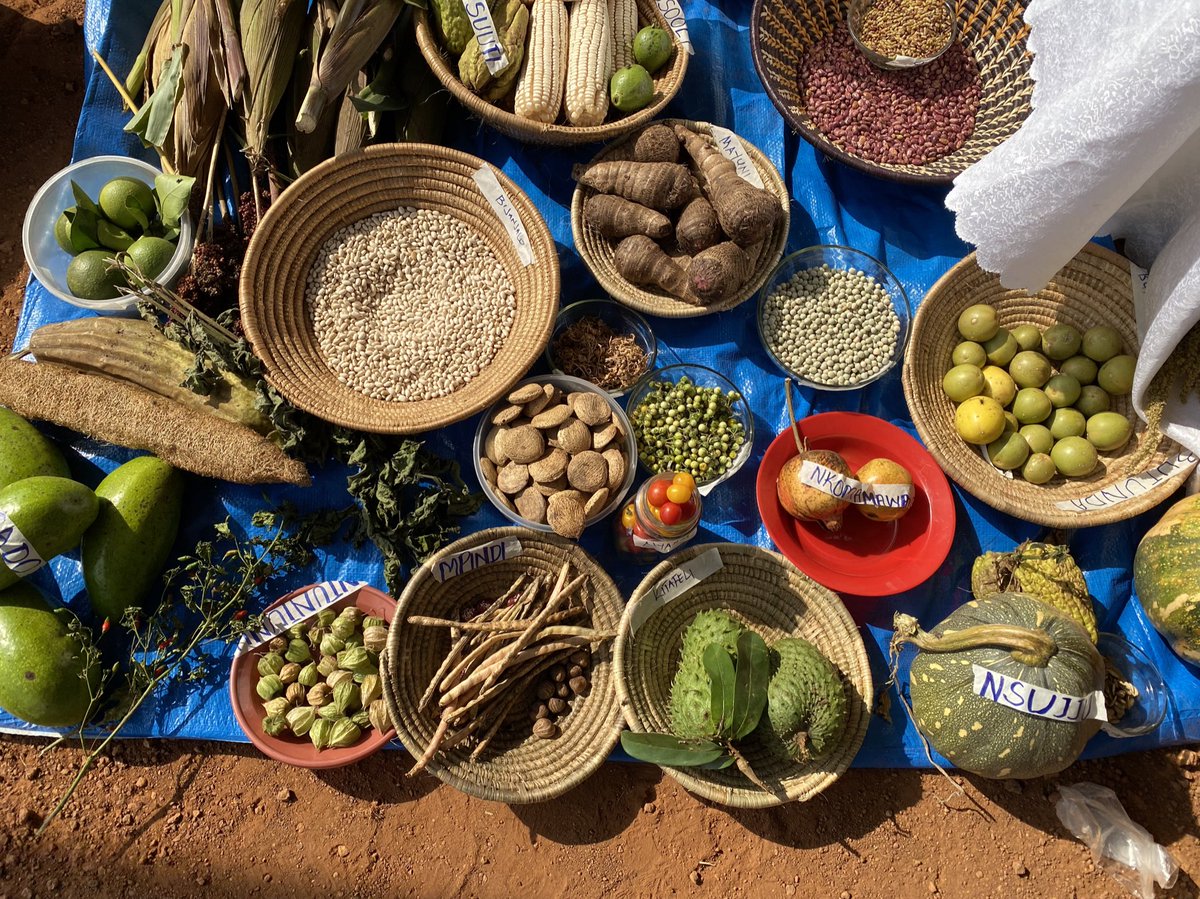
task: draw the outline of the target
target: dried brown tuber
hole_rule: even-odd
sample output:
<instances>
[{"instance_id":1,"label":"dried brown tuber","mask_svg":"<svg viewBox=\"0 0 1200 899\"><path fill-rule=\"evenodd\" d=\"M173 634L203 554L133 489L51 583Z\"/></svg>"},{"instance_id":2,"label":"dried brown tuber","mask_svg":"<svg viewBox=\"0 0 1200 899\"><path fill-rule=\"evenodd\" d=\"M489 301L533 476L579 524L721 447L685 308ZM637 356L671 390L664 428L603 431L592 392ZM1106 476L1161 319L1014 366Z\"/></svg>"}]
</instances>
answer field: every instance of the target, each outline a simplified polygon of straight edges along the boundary
<instances>
[{"instance_id":1,"label":"dried brown tuber","mask_svg":"<svg viewBox=\"0 0 1200 899\"><path fill-rule=\"evenodd\" d=\"M584 218L586 223L606 237L613 239L619 239L636 234L642 234L655 239L662 239L669 236L672 228L670 220L662 213L618 196L606 194L596 194L587 199L584 206Z\"/></svg>"},{"instance_id":2,"label":"dried brown tuber","mask_svg":"<svg viewBox=\"0 0 1200 899\"><path fill-rule=\"evenodd\" d=\"M675 132L695 164L704 191L714 208L721 227L731 240L741 247L748 247L766 238L782 217L783 210L778 199L768 192L754 186L739 176L736 167L702 136L680 125L675 125Z\"/></svg>"},{"instance_id":3,"label":"dried brown tuber","mask_svg":"<svg viewBox=\"0 0 1200 899\"><path fill-rule=\"evenodd\" d=\"M656 124L643 129L634 141L633 150L634 161L647 162L664 162L673 163L678 162L680 151L679 140L668 125Z\"/></svg>"},{"instance_id":4,"label":"dried brown tuber","mask_svg":"<svg viewBox=\"0 0 1200 899\"><path fill-rule=\"evenodd\" d=\"M615 251L614 262L621 276L634 284L655 286L680 299L688 299L688 275L651 239L643 235L633 235L622 240Z\"/></svg>"},{"instance_id":5,"label":"dried brown tuber","mask_svg":"<svg viewBox=\"0 0 1200 899\"><path fill-rule=\"evenodd\" d=\"M693 293L703 301L710 303L727 299L746 283L751 273L750 259L742 248L729 240L701 252L694 257L688 271L689 284Z\"/></svg>"},{"instance_id":6,"label":"dried brown tuber","mask_svg":"<svg viewBox=\"0 0 1200 899\"><path fill-rule=\"evenodd\" d=\"M680 249L689 255L693 256L725 240L725 236L721 230L715 211L709 201L703 197L697 197L686 206L680 216L676 226L676 242Z\"/></svg>"},{"instance_id":7,"label":"dried brown tuber","mask_svg":"<svg viewBox=\"0 0 1200 899\"><path fill-rule=\"evenodd\" d=\"M577 167L573 173L579 183L601 193L616 194L641 205L664 211L681 207L698 194L697 182L685 165L661 162L604 161L585 167Z\"/></svg>"}]
</instances>

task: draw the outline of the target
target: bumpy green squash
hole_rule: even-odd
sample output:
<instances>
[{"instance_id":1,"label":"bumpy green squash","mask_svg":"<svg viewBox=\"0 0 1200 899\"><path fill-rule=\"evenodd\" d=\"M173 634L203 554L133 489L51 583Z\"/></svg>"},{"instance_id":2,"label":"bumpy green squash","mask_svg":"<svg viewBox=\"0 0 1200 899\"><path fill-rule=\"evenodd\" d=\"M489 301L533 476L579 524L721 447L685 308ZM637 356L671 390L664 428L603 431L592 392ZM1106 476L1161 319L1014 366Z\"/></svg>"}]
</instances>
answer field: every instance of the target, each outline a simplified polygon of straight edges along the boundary
<instances>
[{"instance_id":1,"label":"bumpy green squash","mask_svg":"<svg viewBox=\"0 0 1200 899\"><path fill-rule=\"evenodd\" d=\"M679 666L672 684L670 708L673 734L683 739L710 738L714 733L714 723L711 715L712 682L703 664L703 652L710 643L717 643L735 657L738 638L744 630L744 626L725 612L718 610L704 610L697 614L683 633Z\"/></svg>"},{"instance_id":2,"label":"bumpy green squash","mask_svg":"<svg viewBox=\"0 0 1200 899\"><path fill-rule=\"evenodd\" d=\"M1133 570L1136 593L1150 621L1183 659L1200 664L1200 495L1192 495L1174 504L1142 540L1137 549Z\"/></svg>"},{"instance_id":3,"label":"bumpy green squash","mask_svg":"<svg viewBox=\"0 0 1200 899\"><path fill-rule=\"evenodd\" d=\"M1100 721L1079 716L1080 705L1067 703L1063 697L1088 697L1104 685L1104 663L1088 635L1077 623L1046 604L1025 595L1002 593L966 603L929 632L921 631L913 617L897 613L893 648L912 642L920 651L912 662L909 689L913 716L918 729L933 747L957 767L990 778L1030 778L1060 772L1076 760L1089 738L1099 730ZM1064 714L1061 718L1042 717L994 700L1002 694L1008 702L1035 694L1043 712ZM994 689L986 698L974 692L974 664L992 673L984 692ZM1012 683L1016 681L1039 688L1036 694ZM1052 693L1058 697L1057 705L1045 705Z\"/></svg>"}]
</instances>

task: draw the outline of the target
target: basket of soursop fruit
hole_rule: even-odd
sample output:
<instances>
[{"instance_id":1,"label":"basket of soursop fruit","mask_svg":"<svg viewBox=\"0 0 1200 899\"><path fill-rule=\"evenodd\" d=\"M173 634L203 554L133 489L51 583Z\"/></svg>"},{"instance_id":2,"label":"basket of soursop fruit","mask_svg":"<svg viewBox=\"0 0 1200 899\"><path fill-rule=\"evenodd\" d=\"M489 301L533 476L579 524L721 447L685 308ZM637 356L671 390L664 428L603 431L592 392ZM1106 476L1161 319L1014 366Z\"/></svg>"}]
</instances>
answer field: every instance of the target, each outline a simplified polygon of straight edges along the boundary
<instances>
[{"instance_id":1,"label":"basket of soursop fruit","mask_svg":"<svg viewBox=\"0 0 1200 899\"><path fill-rule=\"evenodd\" d=\"M657 763L688 790L708 800L736 807L759 808L808 799L825 789L847 769L866 735L873 693L872 676L862 638L839 596L815 583L778 554L752 546L724 543L699 546L677 553L651 570L629 600L613 648L617 695L629 729L622 737L622 748L636 758Z\"/></svg>"}]
</instances>

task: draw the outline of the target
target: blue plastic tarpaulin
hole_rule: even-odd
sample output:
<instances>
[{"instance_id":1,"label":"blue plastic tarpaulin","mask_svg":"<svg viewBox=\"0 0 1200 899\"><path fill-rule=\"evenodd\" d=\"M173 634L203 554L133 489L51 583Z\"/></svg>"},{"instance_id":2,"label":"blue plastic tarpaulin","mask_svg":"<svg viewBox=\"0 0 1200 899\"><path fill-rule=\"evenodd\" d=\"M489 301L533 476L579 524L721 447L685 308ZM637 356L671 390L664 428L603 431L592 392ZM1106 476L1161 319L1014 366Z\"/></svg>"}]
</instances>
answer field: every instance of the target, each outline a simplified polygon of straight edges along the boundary
<instances>
[{"instance_id":1,"label":"blue plastic tarpaulin","mask_svg":"<svg viewBox=\"0 0 1200 899\"><path fill-rule=\"evenodd\" d=\"M876 179L823 157L790 130L765 94L750 57L749 3L742 0L687 0L684 4L695 53L684 88L667 109L667 115L722 124L765 152L785 177L792 197L789 251L820 243L850 245L881 259L898 277L914 303L970 248L956 238L942 188L909 186ZM753 301L736 309L696 320L650 319L660 343L660 364L692 361L718 369L742 389L755 415L754 451L749 464L707 498L699 541L732 541L771 547L756 508L754 486L756 465L772 438L786 426L781 375L759 344ZM1200 678L1174 655L1149 624L1132 592L1131 564L1137 541L1162 511L1154 510L1125 523L1075 532L1070 547L1086 574L1102 630L1117 630L1150 654L1171 688L1167 720L1154 733L1127 741L1096 736L1086 754L1101 755L1200 740ZM932 627L961 602L968 589L970 564L982 550L1004 550L1039 534L1039 528L997 512L955 487L958 529L949 557L928 582L902 595L885 598L843 597L863 632L877 687L889 678L888 644L893 613L902 609ZM536 203L560 248L563 304L602 294L574 249L570 226L571 165L588 159L597 148L556 149L520 144L453 109L445 142L502 168ZM286 498L305 510L346 506L345 470L335 466L316 472L312 489L260 489L190 480L181 552L227 513L244 526L253 511ZM200 686L178 684L163 691L126 727L125 736L243 741L231 709L223 677ZM74 159L121 152L154 160L122 130L126 118L115 90L88 58L88 84L74 149ZM127 70L157 5L151 0L89 0L85 38L119 73ZM798 414L839 410L868 412L912 432L897 370L860 392L818 394L802 390ZM929 765L917 733L898 702L893 702L890 722L876 715L855 764L874 768ZM382 562L373 547L336 546L323 553L313 570L293 572L287 590L322 579L365 580L382 587ZM71 460L74 475L92 485L132 454L74 436ZM55 299L31 280L17 338L19 348L39 325L86 314ZM40 587L86 613L77 557L68 555L34 577ZM581 544L598 557L628 596L646 572L617 559L607 526L596 526L586 534ZM467 471L476 418L426 436L432 450L463 459ZM464 524L464 533L507 523L488 505ZM0 728L28 730L22 723L0 713Z\"/></svg>"}]
</instances>

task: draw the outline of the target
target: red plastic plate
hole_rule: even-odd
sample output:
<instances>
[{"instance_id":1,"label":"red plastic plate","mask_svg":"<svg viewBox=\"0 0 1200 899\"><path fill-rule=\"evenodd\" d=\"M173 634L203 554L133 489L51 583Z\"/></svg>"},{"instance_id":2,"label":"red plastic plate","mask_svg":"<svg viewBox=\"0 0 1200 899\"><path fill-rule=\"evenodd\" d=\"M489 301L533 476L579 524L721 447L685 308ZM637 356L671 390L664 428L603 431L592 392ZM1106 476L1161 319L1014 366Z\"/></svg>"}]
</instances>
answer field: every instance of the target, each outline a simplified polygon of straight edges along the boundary
<instances>
[{"instance_id":1,"label":"red plastic plate","mask_svg":"<svg viewBox=\"0 0 1200 899\"><path fill-rule=\"evenodd\" d=\"M867 519L852 507L846 510L842 530L833 534L819 524L799 521L787 514L778 501L775 481L784 463L798 452L790 428L779 435L768 448L758 471L756 488L759 513L774 544L782 554L813 579L835 592L865 596L888 596L914 588L928 579L940 566L949 553L955 531L956 511L948 479L930 454L914 438L892 424L875 417L859 413L833 412L814 415L799 422L799 428L810 449L834 450L844 458L853 471L873 458L889 458L905 467L914 479L915 495L911 510L897 522L878 522Z\"/></svg>"}]
</instances>

